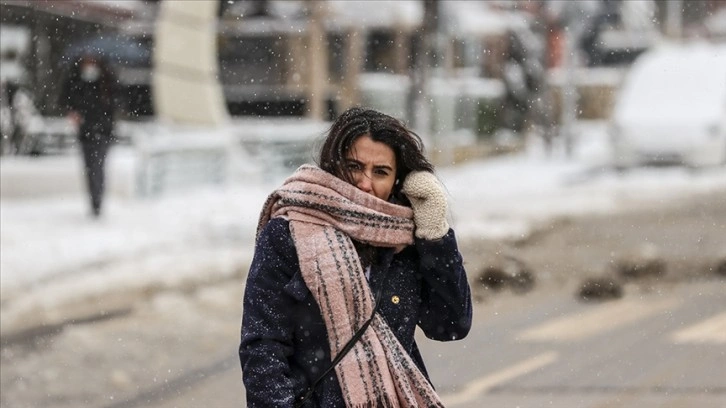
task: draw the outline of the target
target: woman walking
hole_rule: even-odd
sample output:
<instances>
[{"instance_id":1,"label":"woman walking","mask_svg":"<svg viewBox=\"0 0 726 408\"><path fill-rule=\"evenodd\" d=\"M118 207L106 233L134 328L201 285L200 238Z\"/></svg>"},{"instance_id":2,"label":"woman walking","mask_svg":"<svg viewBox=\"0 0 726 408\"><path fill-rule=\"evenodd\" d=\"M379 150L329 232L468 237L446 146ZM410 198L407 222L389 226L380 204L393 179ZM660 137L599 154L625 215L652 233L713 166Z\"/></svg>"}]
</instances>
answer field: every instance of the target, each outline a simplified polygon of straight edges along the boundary
<instances>
[{"instance_id":1,"label":"woman walking","mask_svg":"<svg viewBox=\"0 0 726 408\"><path fill-rule=\"evenodd\" d=\"M355 108L346 111L334 122L321 149L318 166L303 165L267 198L260 217L254 258L247 279L239 353L249 407L443 407L432 385L413 336L417 325L428 338L441 341L458 340L468 334L472 317L470 290L455 237L446 220L446 197L423 153L422 141L398 120L374 110Z\"/></svg>"},{"instance_id":2,"label":"woman walking","mask_svg":"<svg viewBox=\"0 0 726 408\"><path fill-rule=\"evenodd\" d=\"M102 58L88 54L83 54L71 67L62 89L60 100L62 106L66 106L70 120L78 129L78 140L83 154L84 170L91 209L91 215L95 218L100 217L105 187L105 163L108 152L114 141L113 133L114 129L117 97L117 78L106 61Z\"/></svg>"}]
</instances>

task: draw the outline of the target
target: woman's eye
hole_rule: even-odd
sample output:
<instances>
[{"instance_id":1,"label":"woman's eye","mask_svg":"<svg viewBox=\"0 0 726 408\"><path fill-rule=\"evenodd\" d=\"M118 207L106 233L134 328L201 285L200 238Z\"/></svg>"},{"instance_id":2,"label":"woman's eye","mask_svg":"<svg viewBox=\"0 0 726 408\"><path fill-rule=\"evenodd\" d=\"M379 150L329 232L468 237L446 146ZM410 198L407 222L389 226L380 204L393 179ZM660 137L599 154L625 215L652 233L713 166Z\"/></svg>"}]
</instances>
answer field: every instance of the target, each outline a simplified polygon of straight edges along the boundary
<instances>
[{"instance_id":1,"label":"woman's eye","mask_svg":"<svg viewBox=\"0 0 726 408\"><path fill-rule=\"evenodd\" d=\"M360 165L356 163L352 162L351 162L347 164L347 169L351 171L356 171L360 169Z\"/></svg>"},{"instance_id":2,"label":"woman's eye","mask_svg":"<svg viewBox=\"0 0 726 408\"><path fill-rule=\"evenodd\" d=\"M388 176L388 174L389 174L387 170L379 169L377 171L376 169L376 174L377 174L381 176Z\"/></svg>"}]
</instances>

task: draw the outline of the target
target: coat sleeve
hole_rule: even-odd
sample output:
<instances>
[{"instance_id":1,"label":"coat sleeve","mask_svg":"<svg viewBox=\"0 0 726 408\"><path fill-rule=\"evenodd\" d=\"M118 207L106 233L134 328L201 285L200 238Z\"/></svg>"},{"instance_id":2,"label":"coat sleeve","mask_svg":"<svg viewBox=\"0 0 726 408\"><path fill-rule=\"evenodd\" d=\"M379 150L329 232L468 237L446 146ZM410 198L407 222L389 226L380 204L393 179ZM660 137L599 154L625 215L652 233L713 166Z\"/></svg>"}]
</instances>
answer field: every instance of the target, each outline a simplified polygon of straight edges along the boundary
<instances>
[{"instance_id":1,"label":"coat sleeve","mask_svg":"<svg viewBox=\"0 0 726 408\"><path fill-rule=\"evenodd\" d=\"M296 252L289 232L288 223L280 219L273 219L264 228L258 238L253 259L247 279L243 303L243 313L239 354L242 369L248 407L293 407L294 389L288 358L293 354L293 343L294 327L290 312L294 306L294 299L283 291L285 286L290 282L295 270L299 268Z\"/></svg>"},{"instance_id":2,"label":"coat sleeve","mask_svg":"<svg viewBox=\"0 0 726 408\"><path fill-rule=\"evenodd\" d=\"M416 239L415 246L420 256L420 271L422 279L422 300L418 324L428 338L441 341L457 340L466 336L471 328L472 316L472 307L470 289L463 264L463 260L458 248L453 230L449 229L448 233L441 239L434 241Z\"/></svg>"}]
</instances>

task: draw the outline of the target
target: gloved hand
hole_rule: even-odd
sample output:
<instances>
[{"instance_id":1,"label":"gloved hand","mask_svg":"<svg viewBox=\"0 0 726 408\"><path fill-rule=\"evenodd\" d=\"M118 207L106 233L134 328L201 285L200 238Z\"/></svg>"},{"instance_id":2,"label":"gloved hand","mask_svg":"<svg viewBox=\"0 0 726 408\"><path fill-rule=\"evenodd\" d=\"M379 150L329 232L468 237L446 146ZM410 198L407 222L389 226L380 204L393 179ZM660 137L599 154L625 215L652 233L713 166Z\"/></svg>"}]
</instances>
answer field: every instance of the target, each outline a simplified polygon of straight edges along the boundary
<instances>
[{"instance_id":1,"label":"gloved hand","mask_svg":"<svg viewBox=\"0 0 726 408\"><path fill-rule=\"evenodd\" d=\"M414 220L416 227L415 232L415 236L422 239L431 240L437 240L443 237L449 231L449 226L446 219L447 203L444 191L435 175L426 171L416 171L408 174L402 186L402 191L407 197L411 203L414 214Z\"/></svg>"}]
</instances>

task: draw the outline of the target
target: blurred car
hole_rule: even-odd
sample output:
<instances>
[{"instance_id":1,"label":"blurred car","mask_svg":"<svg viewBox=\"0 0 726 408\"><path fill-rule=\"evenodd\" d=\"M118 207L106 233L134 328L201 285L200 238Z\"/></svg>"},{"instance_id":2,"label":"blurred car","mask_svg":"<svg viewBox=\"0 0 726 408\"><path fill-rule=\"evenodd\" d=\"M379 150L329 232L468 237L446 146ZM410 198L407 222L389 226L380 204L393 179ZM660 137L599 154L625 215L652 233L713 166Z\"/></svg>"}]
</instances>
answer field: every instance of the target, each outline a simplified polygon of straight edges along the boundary
<instances>
[{"instance_id":1,"label":"blurred car","mask_svg":"<svg viewBox=\"0 0 726 408\"><path fill-rule=\"evenodd\" d=\"M699 44L666 45L650 50L637 59L627 76L616 99L611 119L610 133L614 166L621 168L642 164L663 163L680 163L692 166L726 164L726 44Z\"/></svg>"}]
</instances>

